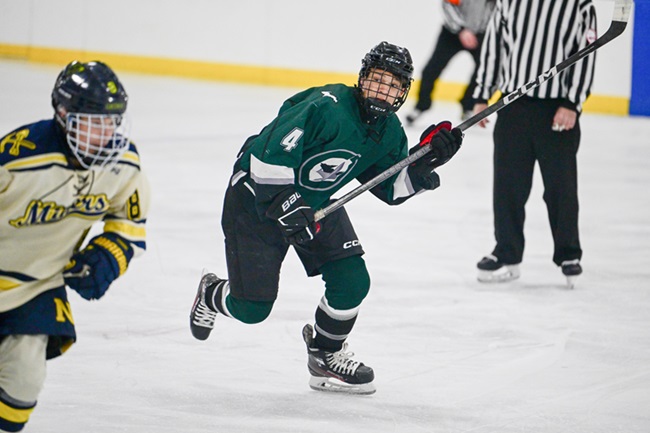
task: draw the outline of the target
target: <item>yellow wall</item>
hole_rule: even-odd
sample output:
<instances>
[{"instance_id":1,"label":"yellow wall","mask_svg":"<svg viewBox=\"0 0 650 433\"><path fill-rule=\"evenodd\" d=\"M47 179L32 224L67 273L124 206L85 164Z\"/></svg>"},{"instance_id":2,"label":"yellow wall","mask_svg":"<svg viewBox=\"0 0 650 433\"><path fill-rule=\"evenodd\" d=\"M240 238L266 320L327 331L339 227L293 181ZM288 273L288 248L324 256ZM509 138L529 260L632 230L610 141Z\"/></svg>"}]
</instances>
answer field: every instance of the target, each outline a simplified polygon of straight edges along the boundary
<instances>
[{"instance_id":1,"label":"yellow wall","mask_svg":"<svg viewBox=\"0 0 650 433\"><path fill-rule=\"evenodd\" d=\"M303 88L334 82L352 84L356 82L357 76L353 74L338 73L247 65L240 65L117 54L60 49L16 45L0 44L0 57L15 58L34 62L55 64L63 66L72 60L88 61L93 60L102 60L118 71L123 71L217 81ZM601 95L591 95L583 107L585 112L622 115L627 115L629 111L629 99L624 97ZM464 84L452 82L442 81L436 85L434 100L458 101L464 90ZM416 80L414 87L420 86Z\"/></svg>"}]
</instances>

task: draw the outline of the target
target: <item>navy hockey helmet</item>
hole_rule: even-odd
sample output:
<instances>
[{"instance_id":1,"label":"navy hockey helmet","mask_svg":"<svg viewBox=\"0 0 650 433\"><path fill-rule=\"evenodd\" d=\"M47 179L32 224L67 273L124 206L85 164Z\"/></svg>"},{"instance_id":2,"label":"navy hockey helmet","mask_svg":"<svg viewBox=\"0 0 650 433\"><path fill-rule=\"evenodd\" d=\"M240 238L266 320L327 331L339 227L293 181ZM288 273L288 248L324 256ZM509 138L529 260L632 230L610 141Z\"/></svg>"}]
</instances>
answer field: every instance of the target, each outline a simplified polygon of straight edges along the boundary
<instances>
[{"instance_id":1,"label":"navy hockey helmet","mask_svg":"<svg viewBox=\"0 0 650 433\"><path fill-rule=\"evenodd\" d=\"M74 61L65 67L57 77L52 94L52 104L55 110L62 106L67 112L94 114L123 114L126 110L128 98L124 88L115 73L104 63L97 61L85 63Z\"/></svg>"},{"instance_id":2,"label":"navy hockey helmet","mask_svg":"<svg viewBox=\"0 0 650 433\"><path fill-rule=\"evenodd\" d=\"M405 101L411 86L414 68L412 58L408 49L383 41L368 52L362 60L362 66L359 75L359 87L363 89L362 83L369 75L372 71L388 71L399 80L401 91L393 103L371 97L365 97L365 103L366 109L370 112L376 115L387 115L398 110Z\"/></svg>"},{"instance_id":3,"label":"navy hockey helmet","mask_svg":"<svg viewBox=\"0 0 650 433\"><path fill-rule=\"evenodd\" d=\"M57 77L51 97L56 119L66 133L67 141L74 155L83 167L111 165L116 162L128 146L128 123L124 116L127 106L128 97L124 88L117 76L106 64L96 61L85 63L74 61L66 66Z\"/></svg>"}]
</instances>

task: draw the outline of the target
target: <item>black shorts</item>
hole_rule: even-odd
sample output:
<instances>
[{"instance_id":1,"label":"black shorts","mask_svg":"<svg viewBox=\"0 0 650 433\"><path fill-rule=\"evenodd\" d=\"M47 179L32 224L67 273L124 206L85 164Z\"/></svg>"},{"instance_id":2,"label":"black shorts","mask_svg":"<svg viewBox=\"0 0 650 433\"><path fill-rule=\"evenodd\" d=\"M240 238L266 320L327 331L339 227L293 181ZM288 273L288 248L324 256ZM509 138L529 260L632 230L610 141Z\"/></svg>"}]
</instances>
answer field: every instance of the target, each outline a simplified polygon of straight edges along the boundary
<instances>
[{"instance_id":1,"label":"black shorts","mask_svg":"<svg viewBox=\"0 0 650 433\"><path fill-rule=\"evenodd\" d=\"M281 265L290 246L274 221L268 218L259 216L255 208L254 198L247 176L233 186L229 186L225 196L222 218L222 226L225 237L226 256L231 293L234 298L253 301L274 301L277 297ZM320 221L322 228L313 241L295 248L308 276L319 276L321 266L325 263L364 253L360 243L344 208L340 208Z\"/></svg>"}]
</instances>

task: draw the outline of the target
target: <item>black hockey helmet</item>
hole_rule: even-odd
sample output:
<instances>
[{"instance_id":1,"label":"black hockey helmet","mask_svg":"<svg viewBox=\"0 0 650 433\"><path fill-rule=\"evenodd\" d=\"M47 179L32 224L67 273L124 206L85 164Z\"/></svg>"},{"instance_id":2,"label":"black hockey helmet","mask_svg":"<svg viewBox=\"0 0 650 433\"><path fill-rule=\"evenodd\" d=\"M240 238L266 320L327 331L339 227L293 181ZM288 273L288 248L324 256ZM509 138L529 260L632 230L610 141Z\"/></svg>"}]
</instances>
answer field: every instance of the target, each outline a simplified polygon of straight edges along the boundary
<instances>
[{"instance_id":1,"label":"black hockey helmet","mask_svg":"<svg viewBox=\"0 0 650 433\"><path fill-rule=\"evenodd\" d=\"M397 111L405 101L411 86L414 68L412 58L408 49L384 41L371 49L362 60L362 66L359 75L359 86L361 89L361 81L366 78L371 71L376 69L381 70L388 71L401 81L403 93L393 104L371 98L367 98L365 104L368 111L377 115L387 115L391 112Z\"/></svg>"},{"instance_id":2,"label":"black hockey helmet","mask_svg":"<svg viewBox=\"0 0 650 433\"><path fill-rule=\"evenodd\" d=\"M58 108L62 107L69 113L104 114L115 114L122 115L126 110L128 98L124 88L115 73L104 63L97 61L85 63L74 61L66 66L57 77L52 94L52 104L58 116Z\"/></svg>"}]
</instances>

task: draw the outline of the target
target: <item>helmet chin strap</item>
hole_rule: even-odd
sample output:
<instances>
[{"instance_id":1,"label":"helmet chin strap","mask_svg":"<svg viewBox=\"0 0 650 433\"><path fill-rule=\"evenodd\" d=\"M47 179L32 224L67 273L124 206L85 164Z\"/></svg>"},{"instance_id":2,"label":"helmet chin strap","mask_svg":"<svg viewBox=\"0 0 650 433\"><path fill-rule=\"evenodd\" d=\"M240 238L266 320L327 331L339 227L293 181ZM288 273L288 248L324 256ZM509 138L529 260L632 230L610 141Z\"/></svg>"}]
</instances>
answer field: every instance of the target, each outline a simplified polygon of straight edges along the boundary
<instances>
[{"instance_id":1,"label":"helmet chin strap","mask_svg":"<svg viewBox=\"0 0 650 433\"><path fill-rule=\"evenodd\" d=\"M364 98L364 107L368 115L377 118L382 117L386 117L395 111L394 106L386 101L381 100L376 98Z\"/></svg>"},{"instance_id":2,"label":"helmet chin strap","mask_svg":"<svg viewBox=\"0 0 650 433\"><path fill-rule=\"evenodd\" d=\"M354 87L356 91L355 96L357 100L360 111L361 119L366 123L371 124L375 124L379 118L386 117L389 113L388 111L384 114L379 114L376 105L371 103L368 99L364 97L361 89L357 86Z\"/></svg>"},{"instance_id":3,"label":"helmet chin strap","mask_svg":"<svg viewBox=\"0 0 650 433\"><path fill-rule=\"evenodd\" d=\"M66 122L65 118L66 116L66 112L64 108L60 106L57 106L55 110L54 118L64 131L65 131L66 127Z\"/></svg>"}]
</instances>

